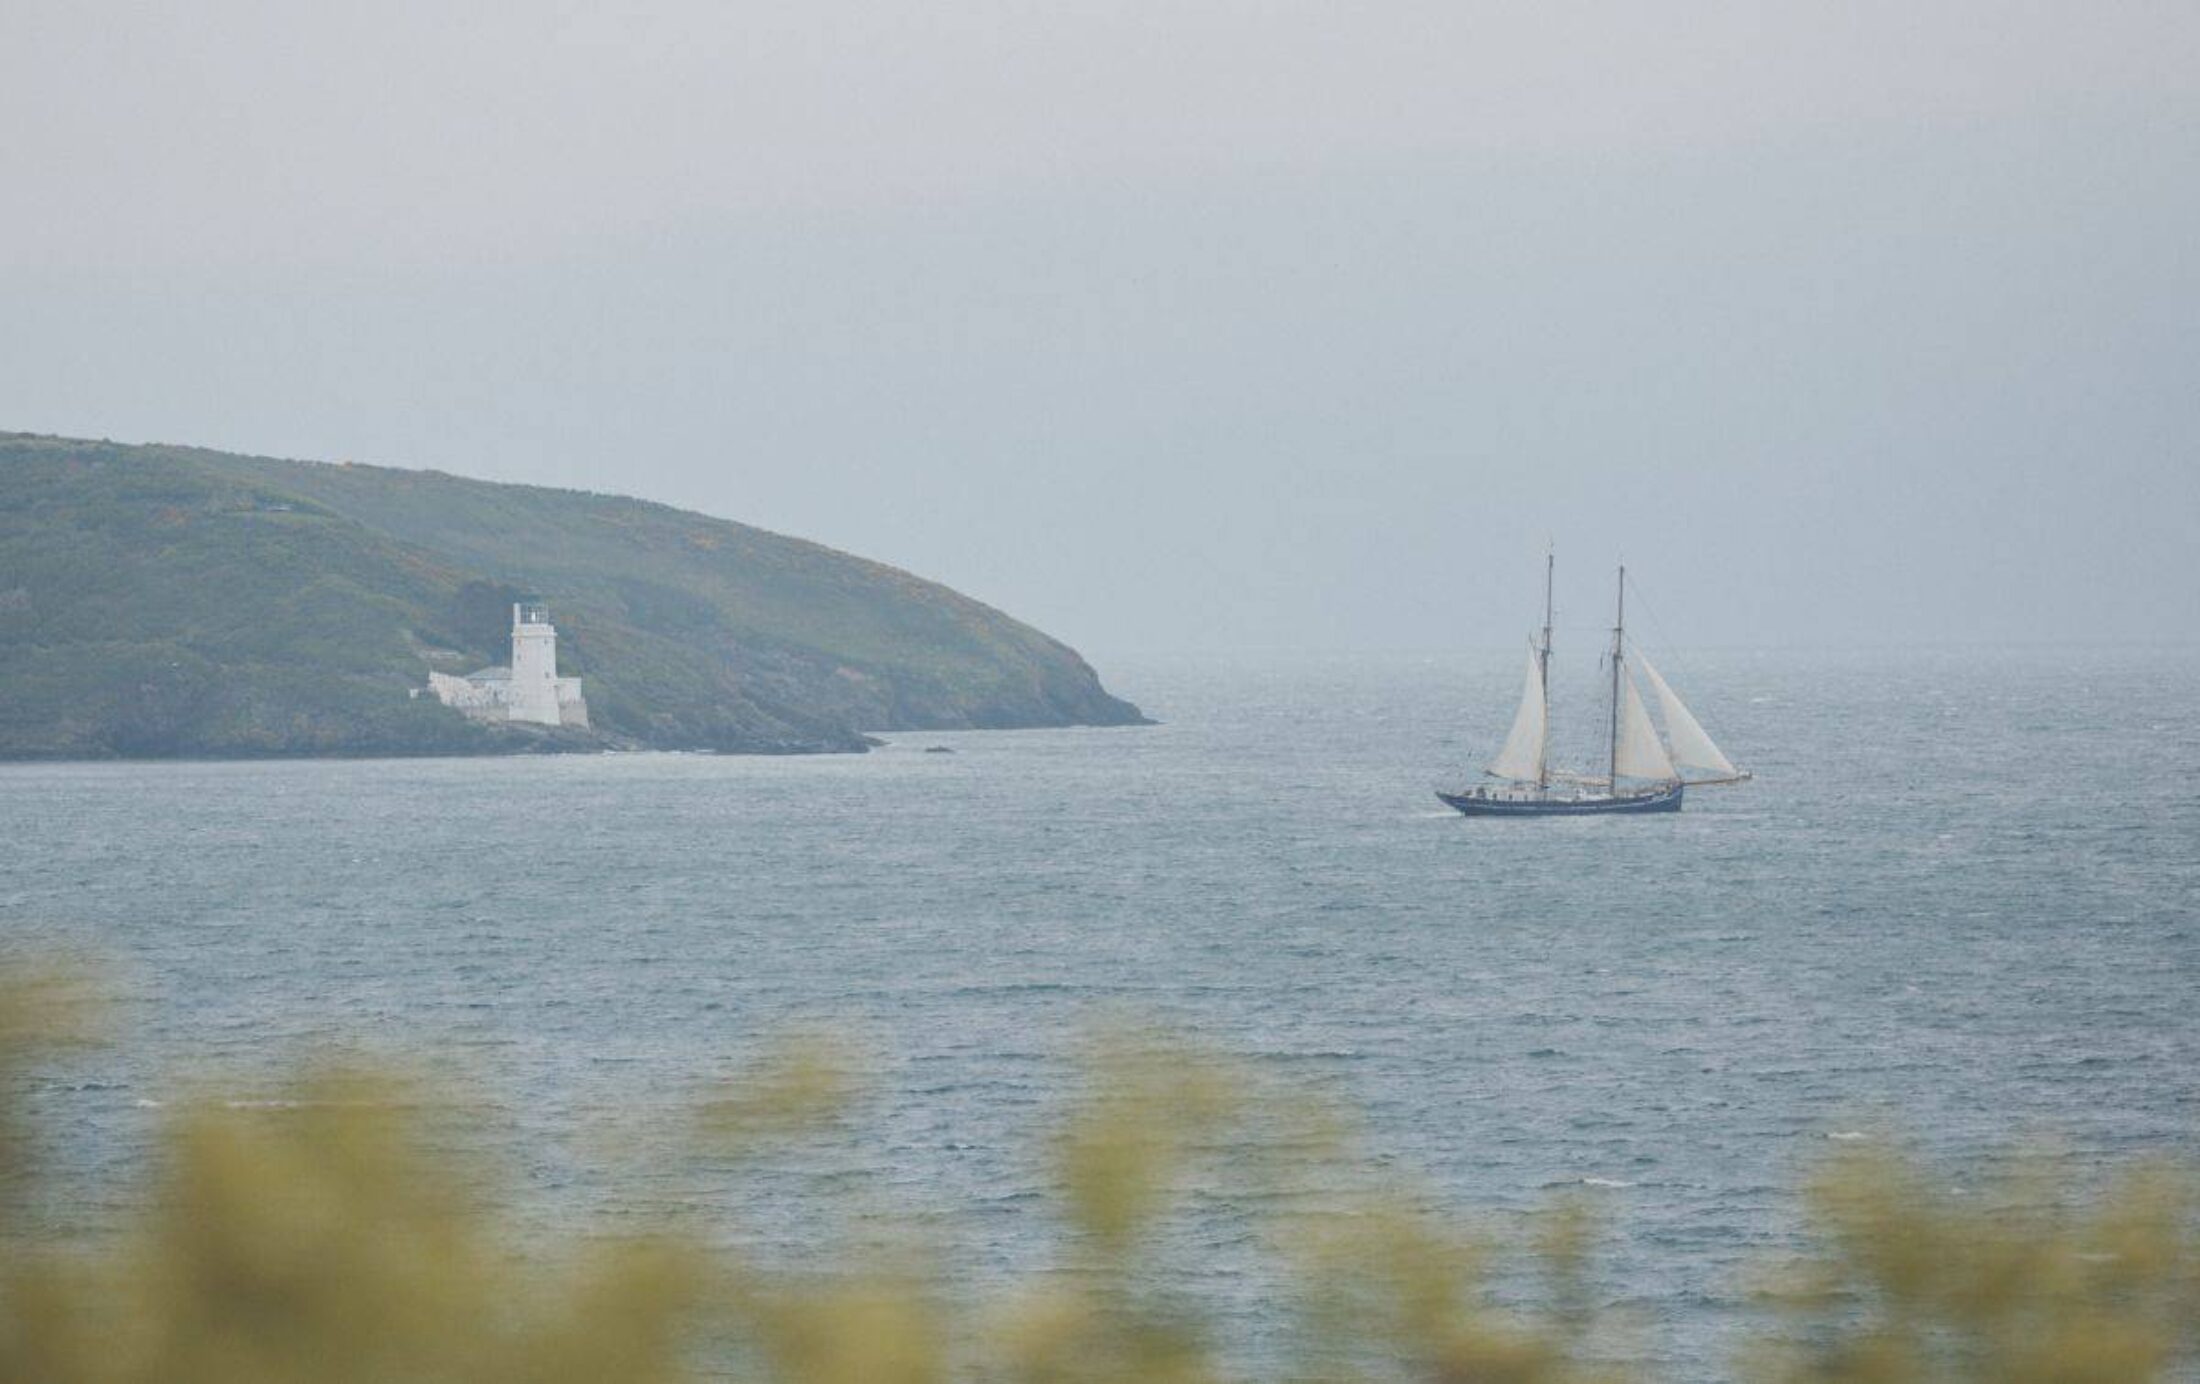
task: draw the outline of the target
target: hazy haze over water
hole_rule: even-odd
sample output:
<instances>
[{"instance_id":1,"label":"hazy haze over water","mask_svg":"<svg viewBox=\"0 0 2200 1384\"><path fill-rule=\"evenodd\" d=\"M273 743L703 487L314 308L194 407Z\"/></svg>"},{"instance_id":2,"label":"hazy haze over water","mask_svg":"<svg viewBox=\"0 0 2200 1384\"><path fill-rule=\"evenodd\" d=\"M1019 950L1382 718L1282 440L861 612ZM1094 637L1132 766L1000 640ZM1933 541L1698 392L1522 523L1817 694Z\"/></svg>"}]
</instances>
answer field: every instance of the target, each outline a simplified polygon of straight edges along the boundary
<instances>
[{"instance_id":1,"label":"hazy haze over water","mask_svg":"<svg viewBox=\"0 0 2200 1384\"><path fill-rule=\"evenodd\" d=\"M1426 647L1507 638L1526 623L1543 536L1558 538L1573 608L1604 603L1591 575L1624 552L1697 641L2192 638L2200 634L2199 354L2200 12L2187 4L1409 5L407 5L123 7L26 1L1 14L0 426L408 465L641 494L813 537L949 581L1105 658L1117 650L1235 644Z\"/></svg>"},{"instance_id":2,"label":"hazy haze over water","mask_svg":"<svg viewBox=\"0 0 2200 1384\"><path fill-rule=\"evenodd\" d=\"M1118 684L1166 722L1151 728L920 735L863 757L608 756L483 760L0 766L0 927L23 946L89 946L118 960L118 1042L46 1068L33 1111L63 1138L72 1211L112 1206L124 1171L179 1090L250 1099L300 1049L365 1042L473 1074L491 1146L544 1216L679 1202L768 1240L815 1243L810 1215L885 1206L936 1211L966 1280L1046 1265L1051 1233L1033 1139L1065 1093L1066 1057L1095 1016L1126 1008L1366 1108L1376 1150L1422 1172L1460 1214L1493 1217L1589 1186L1604 1196L1613 1236L1600 1289L1672 1380L1719 1378L1743 1318L1749 1270L1793 1245L1796 1180L1841 1136L1905 1125L1934 1153L1961 1157L2044 1136L2075 1156L2079 1183L2132 1158L2193 1154L2199 1137L2200 746L2193 651L2076 649L1912 653L1688 653L1661 661L1757 783L1694 793L1677 817L1472 822L1438 808L1426 786L1495 745L1517 684L1513 658L1130 662ZM879 1096L859 1139L749 1182L680 1171L672 1112L765 1036L808 1024L858 1036L875 1053ZM1278 1345L1229 1202L1205 1197L1176 1245L1250 1349ZM653 1176L596 1178L591 1160L635 1156Z\"/></svg>"}]
</instances>

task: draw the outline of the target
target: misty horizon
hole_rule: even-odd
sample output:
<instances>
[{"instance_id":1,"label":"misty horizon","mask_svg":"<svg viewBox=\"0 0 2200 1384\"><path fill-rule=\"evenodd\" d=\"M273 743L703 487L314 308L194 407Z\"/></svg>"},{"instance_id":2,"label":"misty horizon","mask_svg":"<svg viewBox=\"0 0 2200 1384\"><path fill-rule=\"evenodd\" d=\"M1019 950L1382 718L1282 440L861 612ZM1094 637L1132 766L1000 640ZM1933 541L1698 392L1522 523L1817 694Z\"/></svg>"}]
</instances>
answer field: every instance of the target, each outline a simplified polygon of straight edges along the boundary
<instances>
[{"instance_id":1,"label":"misty horizon","mask_svg":"<svg viewBox=\"0 0 2200 1384\"><path fill-rule=\"evenodd\" d=\"M25 328L0 347L0 428L396 466L628 494L803 537L944 582L1094 655L1150 649L1499 647L1536 622L1544 543L1557 540L1562 606L1602 616L1610 564L1626 559L1683 645L2184 642L2200 637L2200 470L2189 454L2200 411L2188 325L2198 318L2200 102L2200 19L2160 8L1706 11L1684 28L1645 13L1573 10L1539 19L1398 5L1337 17L1317 7L1032 16L978 4L933 10L530 12L339 11L277 27L239 10L125 26L35 5L1 22L0 111L41 136L0 151L0 174L36 214L0 226L0 286Z\"/></svg>"}]
</instances>

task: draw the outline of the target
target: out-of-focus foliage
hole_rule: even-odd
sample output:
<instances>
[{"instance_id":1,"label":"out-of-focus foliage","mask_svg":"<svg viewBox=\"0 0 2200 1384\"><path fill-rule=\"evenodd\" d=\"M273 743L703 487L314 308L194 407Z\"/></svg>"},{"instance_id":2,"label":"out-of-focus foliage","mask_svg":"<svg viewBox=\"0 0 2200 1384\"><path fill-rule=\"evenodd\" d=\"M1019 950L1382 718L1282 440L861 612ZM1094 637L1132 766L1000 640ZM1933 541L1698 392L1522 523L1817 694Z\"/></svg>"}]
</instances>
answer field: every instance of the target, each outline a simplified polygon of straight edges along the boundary
<instances>
[{"instance_id":1,"label":"out-of-focus foliage","mask_svg":"<svg viewBox=\"0 0 2200 1384\"><path fill-rule=\"evenodd\" d=\"M1848 1384L2105 1384L2166 1378L2173 1367L2193 1368L2200 1320L2200 1244L2191 1179L2166 1165L2130 1171L2097 1199L2075 1205L2045 1165L2032 1166L1959 1194L1929 1179L1918 1164L1879 1148L1837 1159L1807 1191L1822 1251L1771 1294L1789 1316L1788 1329L1754 1353L1753 1373L1767 1380Z\"/></svg>"},{"instance_id":2,"label":"out-of-focus foliage","mask_svg":"<svg viewBox=\"0 0 2200 1384\"><path fill-rule=\"evenodd\" d=\"M41 1051L84 1040L91 1035L94 1004L77 974L66 969L44 970L0 967L0 1238L14 1229L14 1212L31 1171L32 1154L15 1097L24 1063Z\"/></svg>"},{"instance_id":3,"label":"out-of-focus foliage","mask_svg":"<svg viewBox=\"0 0 2200 1384\"><path fill-rule=\"evenodd\" d=\"M1562 1203L1527 1227L1520 1254L1456 1229L1422 1197L1368 1173L1347 1127L1322 1108L1264 1091L1244 1073L1149 1041L1102 1043L1050 1146L1064 1236L1060 1263L977 1303L921 1249L844 1246L833 1267L790 1268L708 1243L715 1228L673 1222L645 1235L569 1237L514 1228L493 1181L454 1153L453 1111L420 1087L355 1072L302 1078L280 1100L183 1108L169 1123L155 1178L126 1201L140 1209L120 1231L73 1237L31 1228L0 1202L0 1380L70 1384L274 1384L278 1381L676 1381L728 1378L808 1384L1103 1384L1203 1384L1240 1377L1218 1346L1217 1308L1189 1287L1171 1217L1193 1195L1292 1208L1261 1229L1292 1325L1289 1368L1262 1375L1306 1381L1545 1384L1639 1378L1596 1310L1595 1217L1584 1203ZM2196 1239L2188 1189L2168 1173L2136 1175L2084 1210L2037 1182L1989 1198L1951 1196L1911 1162L1878 1152L1837 1164L1808 1193L1821 1252L1785 1287L1744 1375L1769 1381L2142 1381L2192 1362ZM699 1109L699 1142L728 1166L789 1141L850 1138L851 1064L828 1045L793 1045ZM80 990L43 980L0 984L0 1167L12 1192L36 1196L16 1115L24 1076L53 1040L82 1031ZM1491 1287L1502 1276L1533 1307L1499 1311Z\"/></svg>"},{"instance_id":4,"label":"out-of-focus foliage","mask_svg":"<svg viewBox=\"0 0 2200 1384\"><path fill-rule=\"evenodd\" d=\"M170 1130L165 1169L140 1222L116 1242L91 1248L16 1240L6 1245L5 1297L0 1297L0 1379L97 1384L274 1384L278 1381L662 1381L689 1378L683 1359L688 1315L708 1282L707 1265L693 1248L672 1239L635 1239L562 1245L551 1255L522 1254L491 1211L482 1189L423 1137L426 1123L401 1085L340 1073L303 1081L284 1099L252 1110L198 1109L179 1117Z\"/></svg>"}]
</instances>

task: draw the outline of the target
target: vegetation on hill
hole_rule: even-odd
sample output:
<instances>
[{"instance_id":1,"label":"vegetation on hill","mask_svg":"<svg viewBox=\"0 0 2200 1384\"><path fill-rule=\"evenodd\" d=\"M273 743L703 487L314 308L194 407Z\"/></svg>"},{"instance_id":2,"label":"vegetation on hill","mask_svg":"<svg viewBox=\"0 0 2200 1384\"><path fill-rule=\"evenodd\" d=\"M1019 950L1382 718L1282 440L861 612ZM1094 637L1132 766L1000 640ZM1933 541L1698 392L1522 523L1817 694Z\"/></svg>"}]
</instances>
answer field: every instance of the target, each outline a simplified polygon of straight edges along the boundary
<instances>
[{"instance_id":1,"label":"vegetation on hill","mask_svg":"<svg viewBox=\"0 0 2200 1384\"><path fill-rule=\"evenodd\" d=\"M782 1381L786 1384L1207 1384L1246 1377L1220 1345L1232 1285L1276 1283L1266 1312L1290 1361L1256 1377L1309 1381L1564 1384L1641 1379L1638 1335L1600 1313L1593 1214L1576 1202L1532 1221L1521 1253L1460 1229L1374 1168L1335 1117L1164 1045L1105 1046L1050 1144L1061 1235L1057 1265L973 1292L968 1275L942 1271L917 1224L882 1232L910 1188L846 1189L807 1210L808 1251L792 1263L743 1251L742 1237L683 1215L686 1197L620 1208L617 1232L519 1231L494 1183L454 1150L480 1145L453 1123L470 1107L362 1073L309 1076L275 1100L181 1103L169 1115L156 1180L102 1194L115 1220L92 1229L42 1198L21 1097L82 1013L63 989L0 976L0 1378L59 1384L340 1384L344 1381ZM1973 1177L1965 1197L1903 1158L1869 1153L1835 1162L1812 1195L1812 1252L1784 1268L1736 1374L1764 1384L2131 1384L2190 1376L2200 1309L2199 1248L2189 1184L2164 1170L2132 1175L2094 1198L2046 1182L2003 1186ZM692 1116L693 1166L670 1177L737 1177L756 1151L841 1137L849 1068L827 1051L795 1049L726 1087ZM1171 1214L1194 1198L1243 1218L1243 1234L1189 1239L1168 1233Z\"/></svg>"},{"instance_id":2,"label":"vegetation on hill","mask_svg":"<svg viewBox=\"0 0 2200 1384\"><path fill-rule=\"evenodd\" d=\"M472 752L607 745L770 752L862 749L865 730L1136 723L1137 709L1109 695L1073 650L981 603L889 567L754 528L628 498L468 480L439 473L251 458L193 449L0 434L0 757ZM561 672L584 677L594 731L479 726L412 692L432 669L459 673L507 660L509 602L523 593L545 597L559 628Z\"/></svg>"}]
</instances>

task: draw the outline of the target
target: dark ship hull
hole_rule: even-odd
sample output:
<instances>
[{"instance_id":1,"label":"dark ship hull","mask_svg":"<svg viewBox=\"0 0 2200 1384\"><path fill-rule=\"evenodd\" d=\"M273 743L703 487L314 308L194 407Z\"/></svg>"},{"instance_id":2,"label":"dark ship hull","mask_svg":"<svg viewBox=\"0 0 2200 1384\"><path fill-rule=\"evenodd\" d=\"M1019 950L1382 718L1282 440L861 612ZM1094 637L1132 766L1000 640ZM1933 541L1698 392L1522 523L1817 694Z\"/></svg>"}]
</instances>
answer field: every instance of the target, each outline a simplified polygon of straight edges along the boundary
<instances>
[{"instance_id":1,"label":"dark ship hull","mask_svg":"<svg viewBox=\"0 0 2200 1384\"><path fill-rule=\"evenodd\" d=\"M1605 796L1557 796L1520 790L1474 790L1459 794L1439 792L1435 795L1448 806L1466 816L1511 817L1566 816L1623 813L1676 812L1681 809L1685 784L1676 782L1644 790Z\"/></svg>"}]
</instances>

